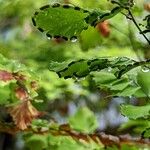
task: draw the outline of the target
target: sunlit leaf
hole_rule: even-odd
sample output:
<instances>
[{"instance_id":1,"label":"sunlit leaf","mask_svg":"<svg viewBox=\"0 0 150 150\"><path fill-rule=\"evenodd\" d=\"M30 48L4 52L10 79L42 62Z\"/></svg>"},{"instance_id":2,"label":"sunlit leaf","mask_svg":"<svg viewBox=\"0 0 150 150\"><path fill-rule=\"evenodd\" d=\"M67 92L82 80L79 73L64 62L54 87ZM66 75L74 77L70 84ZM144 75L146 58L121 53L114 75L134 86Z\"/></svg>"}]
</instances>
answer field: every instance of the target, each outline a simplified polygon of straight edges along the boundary
<instances>
[{"instance_id":1,"label":"sunlit leaf","mask_svg":"<svg viewBox=\"0 0 150 150\"><path fill-rule=\"evenodd\" d=\"M128 96L132 96L136 94L137 90L141 89L137 85L131 84L133 81L127 77L122 77L121 79L117 79L113 73L104 71L102 71L100 72L92 73L93 77L94 80L97 86L101 89L102 89L106 90L111 91L112 95L117 96L121 96L125 97ZM141 90L141 94L136 96L138 96L145 97L144 92L143 94Z\"/></svg>"},{"instance_id":2,"label":"sunlit leaf","mask_svg":"<svg viewBox=\"0 0 150 150\"><path fill-rule=\"evenodd\" d=\"M61 63L51 62L50 65L49 69L52 71L55 71L58 75L60 77L64 77L65 79L74 77L81 78L86 76L90 74L90 72L96 71L100 71L104 69L109 69L114 70L114 74L119 78L125 73L129 71L135 67L142 64L134 65L135 61L126 57L121 57L113 58L109 57L107 58L99 58L86 60L84 59L79 60L70 62L70 63L65 62Z\"/></svg>"},{"instance_id":3,"label":"sunlit leaf","mask_svg":"<svg viewBox=\"0 0 150 150\"><path fill-rule=\"evenodd\" d=\"M24 71L28 69L25 67L26 66L22 64L15 60L11 60L6 58L2 55L0 53L0 70L3 70L13 72Z\"/></svg>"},{"instance_id":4,"label":"sunlit leaf","mask_svg":"<svg viewBox=\"0 0 150 150\"><path fill-rule=\"evenodd\" d=\"M88 108L84 107L83 108L79 108L77 112L72 116L69 119L69 123L74 130L75 128L75 130L84 132L88 133L92 132L98 127L98 123L95 117L95 116L92 111L91 112Z\"/></svg>"},{"instance_id":5,"label":"sunlit leaf","mask_svg":"<svg viewBox=\"0 0 150 150\"><path fill-rule=\"evenodd\" d=\"M48 37L52 38L53 37L57 37L55 38L61 37L67 40L68 38L72 40L76 38L84 29L87 29L88 25L85 21L84 18L89 14L82 9L68 5L61 5L56 3L52 5L48 5L41 7L39 11L37 12L35 12L33 19L32 17L33 24L37 26L38 29L42 32L44 32L45 31Z\"/></svg>"},{"instance_id":6,"label":"sunlit leaf","mask_svg":"<svg viewBox=\"0 0 150 150\"><path fill-rule=\"evenodd\" d=\"M111 91L112 91L112 95L117 96L125 96L123 97L130 96L144 97L146 96L142 90L141 87L136 84L136 74L134 75L133 73L134 78L133 79L129 76L123 76L125 74L131 70L143 64L148 62L137 62L131 59L124 57L120 57L116 58L106 57L108 58L104 58L90 59L89 60L83 59L75 61L71 61L59 63L55 62L51 62L50 65L49 69L52 71L56 72L60 78L66 78L64 79L73 78L80 78L85 77L89 75L92 75L95 81L97 86L103 89L107 89ZM121 75L122 77L120 80Z\"/></svg>"},{"instance_id":7,"label":"sunlit leaf","mask_svg":"<svg viewBox=\"0 0 150 150\"><path fill-rule=\"evenodd\" d=\"M121 113L131 119L144 118L148 118L150 115L150 105L140 106L125 105L121 105Z\"/></svg>"},{"instance_id":8,"label":"sunlit leaf","mask_svg":"<svg viewBox=\"0 0 150 150\"><path fill-rule=\"evenodd\" d=\"M91 12L80 8L81 7L69 5L62 5L58 3L56 3L52 5L46 5L40 8L40 10L35 12L34 16L32 17L32 21L34 26L37 26L38 30L42 32L46 32L46 34L48 38L53 38L51 37L57 38L61 37L66 40L70 39L71 41L75 41L75 40L80 34L83 30L87 30L88 26L88 25L95 26L100 22L104 22L103 21L111 18L120 12L123 9L120 7L116 7L110 11L108 11L92 10Z\"/></svg>"},{"instance_id":9,"label":"sunlit leaf","mask_svg":"<svg viewBox=\"0 0 150 150\"><path fill-rule=\"evenodd\" d=\"M103 39L102 38L102 37L96 28L92 27L89 27L87 30L82 32L80 36L80 40L81 48L85 51L86 51L91 48L94 48L100 45L101 44Z\"/></svg>"},{"instance_id":10,"label":"sunlit leaf","mask_svg":"<svg viewBox=\"0 0 150 150\"><path fill-rule=\"evenodd\" d=\"M139 72L137 76L137 81L140 86L141 86L142 90L146 95L150 97L150 71L148 72Z\"/></svg>"},{"instance_id":11,"label":"sunlit leaf","mask_svg":"<svg viewBox=\"0 0 150 150\"><path fill-rule=\"evenodd\" d=\"M124 89L121 91L117 92L117 97L118 96L134 96L134 94L141 88L137 86L128 85L130 86L128 86ZM114 95L116 95L115 93L114 91ZM144 95L143 94L143 96L144 96Z\"/></svg>"}]
</instances>

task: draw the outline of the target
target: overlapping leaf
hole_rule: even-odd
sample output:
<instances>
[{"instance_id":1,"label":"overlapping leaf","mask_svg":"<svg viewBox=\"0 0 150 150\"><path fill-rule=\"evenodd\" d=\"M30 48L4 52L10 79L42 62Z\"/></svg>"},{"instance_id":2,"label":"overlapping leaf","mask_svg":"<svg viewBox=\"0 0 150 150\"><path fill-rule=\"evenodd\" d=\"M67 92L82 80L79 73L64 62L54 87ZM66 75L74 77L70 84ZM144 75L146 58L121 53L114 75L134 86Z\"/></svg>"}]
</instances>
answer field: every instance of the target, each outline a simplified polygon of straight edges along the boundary
<instances>
[{"instance_id":1,"label":"overlapping leaf","mask_svg":"<svg viewBox=\"0 0 150 150\"><path fill-rule=\"evenodd\" d=\"M150 127L148 128L142 133L142 137L145 138L150 138Z\"/></svg>"},{"instance_id":2,"label":"overlapping leaf","mask_svg":"<svg viewBox=\"0 0 150 150\"><path fill-rule=\"evenodd\" d=\"M100 71L106 69L109 71L110 69L114 73L117 78L120 78L122 75L136 67L141 66L145 64L150 63L149 61L137 62L129 58L125 57L119 57L113 58L110 57L106 58L89 59L89 60L84 59L78 60L76 61L59 63L55 62L51 62L50 65L49 69L56 72L60 78L66 78L64 79L75 77L82 78L80 77L85 77L94 71Z\"/></svg>"},{"instance_id":3,"label":"overlapping leaf","mask_svg":"<svg viewBox=\"0 0 150 150\"><path fill-rule=\"evenodd\" d=\"M140 106L125 105L121 105L121 113L131 119L146 118L148 118L150 115L150 105Z\"/></svg>"},{"instance_id":4,"label":"overlapping leaf","mask_svg":"<svg viewBox=\"0 0 150 150\"><path fill-rule=\"evenodd\" d=\"M31 72L25 65L18 62L18 61L5 58L4 56L0 54L0 70L3 70L14 73L21 71L27 71L31 73Z\"/></svg>"},{"instance_id":5,"label":"overlapping leaf","mask_svg":"<svg viewBox=\"0 0 150 150\"><path fill-rule=\"evenodd\" d=\"M60 78L66 78L64 79L73 78L80 78L85 77L89 75L92 75L98 87L112 91L112 95L119 96L131 96L133 95L139 97L145 97L147 96L143 89L142 85L144 84L145 86L144 82L140 87L137 83L136 74L132 75L133 76L132 78L128 76L121 77L125 74L131 70L139 66L146 65L144 64L149 64L149 61L147 61L137 62L131 59L124 57L115 58L111 58L107 57L109 58L103 58L93 59L89 60L83 59L76 61L71 61L59 63L55 62L51 62L50 65L49 69L52 71L56 72ZM149 86L149 84L147 84L147 89L145 90L148 90Z\"/></svg>"},{"instance_id":6,"label":"overlapping leaf","mask_svg":"<svg viewBox=\"0 0 150 150\"><path fill-rule=\"evenodd\" d=\"M104 71L100 71L102 72L97 72L92 74L93 76L93 78L97 86L101 89L108 90L106 91L111 91L111 94L114 96L124 96L122 97L130 96L134 96L132 95L139 97L144 97L146 96L142 91L138 85L134 84L135 81L132 79L127 78L129 77L122 77L121 79L117 79L113 73Z\"/></svg>"},{"instance_id":7,"label":"overlapping leaf","mask_svg":"<svg viewBox=\"0 0 150 150\"><path fill-rule=\"evenodd\" d=\"M47 37L50 38L55 37L53 38L58 38L60 37L66 40L68 40L69 39L74 41L80 34L82 31L87 29L88 27L88 25L95 26L98 24L98 23L111 18L121 11L123 9L119 7L116 7L110 11L105 11L107 12L97 10L92 11L88 11L80 8L76 6L68 5L62 5L58 3L56 3L52 5L46 5L40 8L40 10L35 12L34 16L32 17L32 21L34 26L37 26L38 30L42 32L46 32Z\"/></svg>"},{"instance_id":8,"label":"overlapping leaf","mask_svg":"<svg viewBox=\"0 0 150 150\"><path fill-rule=\"evenodd\" d=\"M130 120L127 122L121 125L119 129L121 131L126 131L124 130L129 131L130 129L130 132L140 133L140 134L144 131L146 131L144 130L150 127L150 121L141 119L132 120L134 119Z\"/></svg>"},{"instance_id":9,"label":"overlapping leaf","mask_svg":"<svg viewBox=\"0 0 150 150\"><path fill-rule=\"evenodd\" d=\"M139 72L137 77L137 81L141 88L144 93L149 97L150 97L150 72L148 68L147 72Z\"/></svg>"},{"instance_id":10,"label":"overlapping leaf","mask_svg":"<svg viewBox=\"0 0 150 150\"><path fill-rule=\"evenodd\" d=\"M31 150L32 149L41 150L47 148L48 145L47 140L47 136L39 135L33 135L29 137L28 137L26 141L26 146Z\"/></svg>"},{"instance_id":11,"label":"overlapping leaf","mask_svg":"<svg viewBox=\"0 0 150 150\"><path fill-rule=\"evenodd\" d=\"M85 29L87 29L88 25L85 21L84 18L86 18L88 14L87 11L81 10L80 8L71 6L69 5L65 5L56 4L52 5L48 5L41 8L39 12L35 12L33 19L32 17L33 24L37 26L40 31L44 32L44 31L46 32L48 37L57 37L55 38L61 37L67 40L68 38L72 39L76 37Z\"/></svg>"},{"instance_id":12,"label":"overlapping leaf","mask_svg":"<svg viewBox=\"0 0 150 150\"><path fill-rule=\"evenodd\" d=\"M27 135L25 140L26 142L27 147L31 150L35 148L38 150L44 149L59 150L71 150L69 149L76 150L84 150L88 149L93 150L101 150L103 149L103 145L101 143L97 143L93 140L89 138L89 140L88 142L83 140L78 141L74 139L70 136L64 136L58 135L60 136L54 136L50 134L42 135L38 135L34 134L36 135Z\"/></svg>"},{"instance_id":13,"label":"overlapping leaf","mask_svg":"<svg viewBox=\"0 0 150 150\"><path fill-rule=\"evenodd\" d=\"M37 78L37 77L33 71L32 71L24 65L15 60L11 60L6 58L0 54L0 91L1 97L0 104L7 104L11 102L13 102L12 103L19 99L22 99L22 96L24 96L23 92L21 92L21 90L16 90L20 87L22 89L22 87L26 88L30 94L30 96L31 98L37 96L37 94L35 90L35 88L33 84L36 82Z\"/></svg>"}]
</instances>

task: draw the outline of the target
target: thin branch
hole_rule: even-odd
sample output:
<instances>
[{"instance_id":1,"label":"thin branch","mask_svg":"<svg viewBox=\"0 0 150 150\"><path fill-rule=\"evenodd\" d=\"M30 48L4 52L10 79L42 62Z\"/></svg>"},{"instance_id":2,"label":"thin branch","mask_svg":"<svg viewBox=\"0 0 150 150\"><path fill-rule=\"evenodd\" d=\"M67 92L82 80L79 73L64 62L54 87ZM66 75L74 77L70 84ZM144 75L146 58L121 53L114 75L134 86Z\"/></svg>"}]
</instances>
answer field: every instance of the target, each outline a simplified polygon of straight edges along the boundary
<instances>
[{"instance_id":1,"label":"thin branch","mask_svg":"<svg viewBox=\"0 0 150 150\"><path fill-rule=\"evenodd\" d=\"M144 39L145 38L149 45L150 45L150 41L144 33L148 31L143 32L136 21L133 15L132 14L132 13L129 7L122 6L120 3L113 0L111 0L111 3L116 4L123 8L127 10L130 16L128 16L122 12L120 12L128 18L128 19L132 20L135 25L139 31L139 33L143 35ZM132 1L131 3L133 3Z\"/></svg>"},{"instance_id":2,"label":"thin branch","mask_svg":"<svg viewBox=\"0 0 150 150\"><path fill-rule=\"evenodd\" d=\"M0 123L0 132L3 132L11 134L15 134L19 132L29 132L29 131L33 133L34 134L51 134L54 136L68 136L72 137L75 141L81 142L82 141L88 143L92 140L96 143L98 144L101 143L105 146L111 146L116 145L120 149L123 144L132 145L141 145L145 144L148 146L150 146L150 140L148 139L143 139L140 137L136 138L129 135L122 135L118 136L108 135L102 132L100 133L88 134L77 132L71 129L69 125L67 124L60 125L58 129L51 127L49 127L49 129L45 131L39 130L36 131L29 127L28 129L24 130L23 131L18 128L12 124Z\"/></svg>"},{"instance_id":3,"label":"thin branch","mask_svg":"<svg viewBox=\"0 0 150 150\"><path fill-rule=\"evenodd\" d=\"M142 34L144 38L145 38L149 45L150 45L150 41L149 40L146 36L142 31L138 24L137 23L133 15L132 16L132 11L131 13L130 9L127 9L129 14L131 18L130 18L133 22L139 31L141 35Z\"/></svg>"}]
</instances>

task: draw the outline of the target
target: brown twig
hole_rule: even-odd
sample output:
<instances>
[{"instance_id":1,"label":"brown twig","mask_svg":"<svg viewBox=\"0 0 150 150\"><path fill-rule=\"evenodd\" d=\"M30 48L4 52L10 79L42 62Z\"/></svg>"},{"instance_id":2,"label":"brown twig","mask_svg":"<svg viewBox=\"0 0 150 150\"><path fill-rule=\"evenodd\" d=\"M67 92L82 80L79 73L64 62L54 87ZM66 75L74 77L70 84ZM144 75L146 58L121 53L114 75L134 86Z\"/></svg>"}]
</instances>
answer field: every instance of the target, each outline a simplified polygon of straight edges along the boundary
<instances>
[{"instance_id":1,"label":"brown twig","mask_svg":"<svg viewBox=\"0 0 150 150\"><path fill-rule=\"evenodd\" d=\"M60 125L58 129L52 128L51 127L46 131L38 130L36 131L31 128L24 130L23 131L19 129L15 126L11 124L1 123L0 124L0 132L3 132L11 134L15 134L19 132L26 132L31 131L35 134L49 134L49 133L53 135L54 136L68 136L72 137L75 141L81 142L83 141L88 143L92 140L97 143L102 143L105 147L110 146L116 145L119 149L120 149L123 144L132 145L141 145L146 144L144 145L150 146L150 140L148 139L136 138L132 137L129 135L122 135L118 136L108 135L102 132L102 133L87 134L83 133L77 132L71 129L69 125L67 124Z\"/></svg>"}]
</instances>

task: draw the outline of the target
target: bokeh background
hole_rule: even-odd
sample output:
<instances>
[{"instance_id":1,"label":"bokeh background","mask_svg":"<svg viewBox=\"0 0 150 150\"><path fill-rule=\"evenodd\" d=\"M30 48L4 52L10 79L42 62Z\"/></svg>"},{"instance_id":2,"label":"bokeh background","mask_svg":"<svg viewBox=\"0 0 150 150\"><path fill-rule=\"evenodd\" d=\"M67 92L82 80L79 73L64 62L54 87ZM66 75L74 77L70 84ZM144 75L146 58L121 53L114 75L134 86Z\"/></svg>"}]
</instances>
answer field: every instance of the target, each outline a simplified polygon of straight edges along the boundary
<instances>
[{"instance_id":1,"label":"bokeh background","mask_svg":"<svg viewBox=\"0 0 150 150\"><path fill-rule=\"evenodd\" d=\"M89 27L87 31L83 31L79 38L76 42L64 41L61 39L56 39L50 40L43 34L36 29L32 24L31 18L36 10L45 4L57 2L64 3L70 3L88 9L94 9L109 10L114 7L109 1L105 0L31 0L0 0L0 53L6 57L11 59L15 59L34 70L39 78L38 99L44 100L44 104L35 104L36 108L42 111L46 111L49 118L54 118L59 123L66 123L68 117L76 112L77 109L82 106L86 106L95 113L99 124L98 131L103 131L109 134L117 135L118 129L122 123L127 121L127 119L119 113L119 105L122 103L131 103L135 104L142 103L143 101L134 97L112 97L109 92L96 88L95 84L90 77L85 79L77 80L79 79L67 79L69 80L59 79L55 73L49 71L48 68L50 61L55 61L60 62L73 59L86 58L113 56L125 56L137 60L143 60L150 57L150 47L143 37L139 34L133 23L123 15L119 14L111 19L101 24L98 24L96 28ZM0 136L0 150L24 150L24 142L22 139L22 134L12 135L1 133ZM148 8L143 6L150 2L142 0L135 0L135 5L133 9L133 13L136 19L139 23L143 23L144 16L149 13Z\"/></svg>"}]
</instances>

